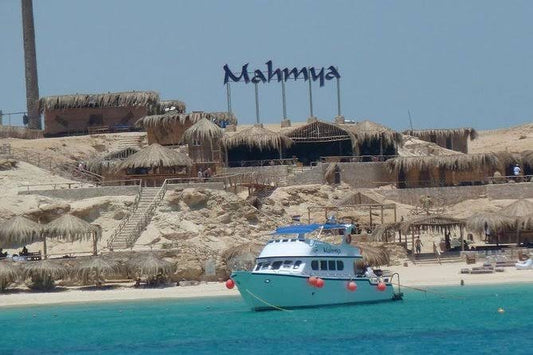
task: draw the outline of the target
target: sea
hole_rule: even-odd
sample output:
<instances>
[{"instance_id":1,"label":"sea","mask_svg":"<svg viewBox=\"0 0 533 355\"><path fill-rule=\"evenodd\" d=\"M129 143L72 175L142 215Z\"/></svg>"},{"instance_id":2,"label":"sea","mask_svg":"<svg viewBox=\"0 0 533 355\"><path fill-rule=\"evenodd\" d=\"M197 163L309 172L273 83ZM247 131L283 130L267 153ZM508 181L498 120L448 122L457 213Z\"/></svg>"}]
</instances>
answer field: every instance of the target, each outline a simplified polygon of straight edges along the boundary
<instances>
[{"instance_id":1,"label":"sea","mask_svg":"<svg viewBox=\"0 0 533 355\"><path fill-rule=\"evenodd\" d=\"M256 312L250 311L240 297L153 300L0 308L0 354L304 354L533 354L533 283L492 286L467 286L419 288L401 288L405 298L401 301L370 304Z\"/></svg>"}]
</instances>

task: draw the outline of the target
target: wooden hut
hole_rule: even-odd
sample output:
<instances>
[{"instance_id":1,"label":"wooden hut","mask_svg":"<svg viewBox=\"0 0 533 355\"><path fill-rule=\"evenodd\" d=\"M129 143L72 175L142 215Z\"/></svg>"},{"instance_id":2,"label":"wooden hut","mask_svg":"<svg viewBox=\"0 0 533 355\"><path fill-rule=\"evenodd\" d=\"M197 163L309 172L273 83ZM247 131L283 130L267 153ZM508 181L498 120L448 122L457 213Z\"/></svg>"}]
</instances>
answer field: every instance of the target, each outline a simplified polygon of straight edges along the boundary
<instances>
[{"instance_id":1,"label":"wooden hut","mask_svg":"<svg viewBox=\"0 0 533 355\"><path fill-rule=\"evenodd\" d=\"M459 238L461 245L461 249L464 250L464 232L466 224L464 220L443 215L428 215L401 222L398 230L404 235L411 235L411 245L415 246L415 234L419 235L423 232L436 232L443 233L445 241L445 250L450 250L450 236L453 229L458 229L459 233Z\"/></svg>"},{"instance_id":2,"label":"wooden hut","mask_svg":"<svg viewBox=\"0 0 533 355\"><path fill-rule=\"evenodd\" d=\"M223 161L223 156L221 148L222 143L221 142L224 132L219 126L206 118L203 118L185 131L182 139L188 146L189 157L191 158L194 163L193 173L196 174L199 170L203 171L209 167L214 174Z\"/></svg>"},{"instance_id":3,"label":"wooden hut","mask_svg":"<svg viewBox=\"0 0 533 355\"><path fill-rule=\"evenodd\" d=\"M182 139L184 132L194 124L202 119L206 119L213 122L219 126L224 127L237 124L237 120L235 116L226 112L202 112L182 113L176 110L172 110L161 114L147 116L142 118L137 121L138 126L145 129L147 133L147 139L149 144L156 143L163 145L178 145Z\"/></svg>"},{"instance_id":4,"label":"wooden hut","mask_svg":"<svg viewBox=\"0 0 533 355\"><path fill-rule=\"evenodd\" d=\"M156 92L121 92L117 93L93 94L79 94L44 97L40 99L40 109L44 116L44 136L56 136L72 134L82 134L113 131L124 131L132 129L138 119L158 110L159 96Z\"/></svg>"},{"instance_id":5,"label":"wooden hut","mask_svg":"<svg viewBox=\"0 0 533 355\"><path fill-rule=\"evenodd\" d=\"M356 138L353 133L337 124L329 123L317 120L313 121L305 125L295 128L283 130L283 133L294 142L293 146L285 152L286 156L291 157L295 157L306 166L314 162L320 160L321 157L336 156L353 156L356 148Z\"/></svg>"},{"instance_id":6,"label":"wooden hut","mask_svg":"<svg viewBox=\"0 0 533 355\"><path fill-rule=\"evenodd\" d=\"M273 160L282 159L284 150L291 146L293 142L283 134L266 129L262 124L256 124L253 126L234 133L226 133L222 139L222 143L225 149L227 166L233 167L263 165L264 162Z\"/></svg>"},{"instance_id":7,"label":"wooden hut","mask_svg":"<svg viewBox=\"0 0 533 355\"><path fill-rule=\"evenodd\" d=\"M422 140L435 143L442 147L464 153L468 153L468 141L476 139L478 135L477 131L472 128L459 128L455 129L438 129L416 130L407 130L402 133L417 137Z\"/></svg>"},{"instance_id":8,"label":"wooden hut","mask_svg":"<svg viewBox=\"0 0 533 355\"><path fill-rule=\"evenodd\" d=\"M165 179L172 178L176 178L189 177L192 165L192 161L188 156L173 149L162 146L156 143L154 143L133 154L119 164L116 169L121 174L127 179L142 179L145 185L154 186L160 185Z\"/></svg>"},{"instance_id":9,"label":"wooden hut","mask_svg":"<svg viewBox=\"0 0 533 355\"><path fill-rule=\"evenodd\" d=\"M501 168L501 162L495 153L482 153L478 154L463 154L439 156L424 156L398 157L387 161L387 166L390 172L397 175L398 187L430 187L443 186L472 185L485 183L488 177L493 176L494 172Z\"/></svg>"},{"instance_id":10,"label":"wooden hut","mask_svg":"<svg viewBox=\"0 0 533 355\"><path fill-rule=\"evenodd\" d=\"M402 145L402 134L399 133L385 126L368 120L366 120L353 124L345 124L341 126L354 134L357 140L357 154L363 156L362 161L385 160L389 157L397 155L398 151L398 147Z\"/></svg>"},{"instance_id":11,"label":"wooden hut","mask_svg":"<svg viewBox=\"0 0 533 355\"><path fill-rule=\"evenodd\" d=\"M105 155L91 159L87 163L86 169L94 173L102 176L104 180L118 180L123 179L123 175L124 171L117 171L117 166L122 162L132 155L138 152L140 148L134 147L129 147L111 152Z\"/></svg>"}]
</instances>

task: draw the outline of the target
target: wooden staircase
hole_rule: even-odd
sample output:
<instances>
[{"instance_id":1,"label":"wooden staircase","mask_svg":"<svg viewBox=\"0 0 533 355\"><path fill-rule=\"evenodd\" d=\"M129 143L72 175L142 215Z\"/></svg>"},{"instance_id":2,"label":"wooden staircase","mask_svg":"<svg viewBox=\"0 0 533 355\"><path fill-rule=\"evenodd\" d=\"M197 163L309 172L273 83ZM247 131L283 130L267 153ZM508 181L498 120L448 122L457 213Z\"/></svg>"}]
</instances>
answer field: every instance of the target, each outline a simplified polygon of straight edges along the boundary
<instances>
[{"instance_id":1,"label":"wooden staircase","mask_svg":"<svg viewBox=\"0 0 533 355\"><path fill-rule=\"evenodd\" d=\"M140 188L139 193L131 209L128 217L124 219L114 231L108 241L108 249L115 250L132 248L143 231L150 222L155 210L166 193L167 185L166 180L161 187L144 187Z\"/></svg>"}]
</instances>

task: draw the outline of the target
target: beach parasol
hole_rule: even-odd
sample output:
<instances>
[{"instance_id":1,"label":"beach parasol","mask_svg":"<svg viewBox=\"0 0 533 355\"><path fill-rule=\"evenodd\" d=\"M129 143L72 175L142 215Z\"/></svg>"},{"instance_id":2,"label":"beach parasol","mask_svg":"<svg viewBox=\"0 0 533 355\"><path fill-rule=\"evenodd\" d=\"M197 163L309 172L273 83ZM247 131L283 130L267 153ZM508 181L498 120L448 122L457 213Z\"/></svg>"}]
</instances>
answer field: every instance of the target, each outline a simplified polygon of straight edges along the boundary
<instances>
[{"instance_id":1,"label":"beach parasol","mask_svg":"<svg viewBox=\"0 0 533 355\"><path fill-rule=\"evenodd\" d=\"M92 279L98 286L104 281L107 276L115 274L119 272L119 265L118 261L111 259L105 259L101 257L91 257L91 258L84 260L78 265L76 267L75 272L79 279L86 284Z\"/></svg>"},{"instance_id":2,"label":"beach parasol","mask_svg":"<svg viewBox=\"0 0 533 355\"><path fill-rule=\"evenodd\" d=\"M466 219L466 226L468 230L481 234L488 233L491 231L497 232L512 227L515 223L513 219L504 215L499 213L487 212L476 212L471 216Z\"/></svg>"},{"instance_id":3,"label":"beach parasol","mask_svg":"<svg viewBox=\"0 0 533 355\"><path fill-rule=\"evenodd\" d=\"M12 261L0 261L0 291L3 291L12 283L18 278L18 269L14 264Z\"/></svg>"},{"instance_id":4,"label":"beach parasol","mask_svg":"<svg viewBox=\"0 0 533 355\"><path fill-rule=\"evenodd\" d=\"M21 216L16 216L0 225L0 248L18 248L42 239L41 238L41 234L42 226L28 219Z\"/></svg>"},{"instance_id":5,"label":"beach parasol","mask_svg":"<svg viewBox=\"0 0 533 355\"><path fill-rule=\"evenodd\" d=\"M64 278L68 273L67 268L61 264L57 262L49 260L42 260L38 261L27 262L24 266L24 274L25 278L31 278L33 283L32 288L39 289L48 290L54 288L54 281L58 279Z\"/></svg>"},{"instance_id":6,"label":"beach parasol","mask_svg":"<svg viewBox=\"0 0 533 355\"><path fill-rule=\"evenodd\" d=\"M138 277L145 277L149 279L154 279L159 275L164 276L168 276L175 271L175 265L159 257L152 253L147 254L142 254L134 257L127 262L127 267L130 273Z\"/></svg>"},{"instance_id":7,"label":"beach parasol","mask_svg":"<svg viewBox=\"0 0 533 355\"><path fill-rule=\"evenodd\" d=\"M231 270L242 269L252 269L255 263L255 260L260 253L264 247L264 243L256 242L250 242L248 243L236 245L227 249L222 253L221 257L230 271Z\"/></svg>"},{"instance_id":8,"label":"beach parasol","mask_svg":"<svg viewBox=\"0 0 533 355\"><path fill-rule=\"evenodd\" d=\"M100 228L85 221L71 214L64 214L64 215L52 221L44 226L44 256L46 259L46 238L51 237L70 242L93 239L93 251L96 256L97 251L96 248L98 238L100 234Z\"/></svg>"},{"instance_id":9,"label":"beach parasol","mask_svg":"<svg viewBox=\"0 0 533 355\"><path fill-rule=\"evenodd\" d=\"M524 199L520 199L516 201L501 209L500 209L499 213L509 217L513 218L515 222L517 243L519 243L520 237L520 230L526 224L523 222L528 222L529 220L528 216L533 215L533 202Z\"/></svg>"},{"instance_id":10,"label":"beach parasol","mask_svg":"<svg viewBox=\"0 0 533 355\"><path fill-rule=\"evenodd\" d=\"M192 161L188 156L173 149L168 148L156 143L154 143L131 155L125 160L116 166L116 170L128 169L145 168L168 167L192 167Z\"/></svg>"}]
</instances>

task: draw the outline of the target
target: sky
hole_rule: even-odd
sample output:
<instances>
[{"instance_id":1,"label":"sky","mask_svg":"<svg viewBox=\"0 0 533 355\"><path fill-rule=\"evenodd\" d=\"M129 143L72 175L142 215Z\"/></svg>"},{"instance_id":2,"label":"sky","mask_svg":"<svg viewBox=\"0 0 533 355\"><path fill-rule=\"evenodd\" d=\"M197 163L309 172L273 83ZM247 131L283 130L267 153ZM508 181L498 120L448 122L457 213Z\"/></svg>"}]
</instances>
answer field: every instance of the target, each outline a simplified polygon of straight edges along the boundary
<instances>
[{"instance_id":1,"label":"sky","mask_svg":"<svg viewBox=\"0 0 533 355\"><path fill-rule=\"evenodd\" d=\"M326 1L284 0L242 0L208 1L158 0L148 1L126 0L33 0L40 96L125 91L157 91L162 99L179 99L186 103L188 111L227 111L223 66L227 64L235 72L248 62L250 70L266 70L265 62L272 60L275 68L337 67L340 75L341 114L347 119L358 121L369 119L397 130L435 128L473 127L480 130L513 126L533 121L533 0L452 0L442 1L420 0L330 0ZM23 47L20 0L0 0L0 108L4 113L26 111ZM282 119L281 83L258 84L260 121L264 123L279 123ZM254 84L232 83L232 110L242 124L256 123ZM293 121L305 121L309 116L308 83L301 80L286 82L287 116ZM315 82L312 86L314 116L330 122L337 114L337 88L334 79L321 87ZM21 115L13 115L10 124L21 125Z\"/></svg>"}]
</instances>

